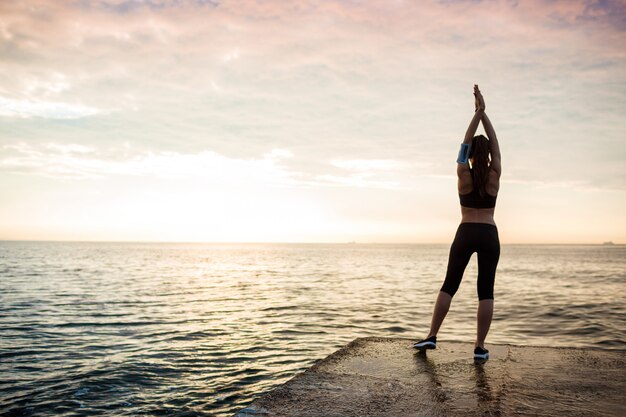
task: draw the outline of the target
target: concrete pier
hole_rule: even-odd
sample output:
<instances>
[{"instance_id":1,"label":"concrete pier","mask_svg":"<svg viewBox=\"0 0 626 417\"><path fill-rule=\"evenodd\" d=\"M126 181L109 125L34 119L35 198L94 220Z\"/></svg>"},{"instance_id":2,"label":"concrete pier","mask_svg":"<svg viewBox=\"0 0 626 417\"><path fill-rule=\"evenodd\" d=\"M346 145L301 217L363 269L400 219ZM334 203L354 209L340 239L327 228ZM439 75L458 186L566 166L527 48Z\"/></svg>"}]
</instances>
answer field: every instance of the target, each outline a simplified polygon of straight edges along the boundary
<instances>
[{"instance_id":1,"label":"concrete pier","mask_svg":"<svg viewBox=\"0 0 626 417\"><path fill-rule=\"evenodd\" d=\"M591 349L528 347L505 345L488 345L491 358L484 363L475 363L473 359L473 344L440 340L438 349L422 353L413 348L414 339L367 337L356 339L235 414L236 417L303 416L317 417L380 416L400 417L447 416L626 416L626 352Z\"/></svg>"}]
</instances>

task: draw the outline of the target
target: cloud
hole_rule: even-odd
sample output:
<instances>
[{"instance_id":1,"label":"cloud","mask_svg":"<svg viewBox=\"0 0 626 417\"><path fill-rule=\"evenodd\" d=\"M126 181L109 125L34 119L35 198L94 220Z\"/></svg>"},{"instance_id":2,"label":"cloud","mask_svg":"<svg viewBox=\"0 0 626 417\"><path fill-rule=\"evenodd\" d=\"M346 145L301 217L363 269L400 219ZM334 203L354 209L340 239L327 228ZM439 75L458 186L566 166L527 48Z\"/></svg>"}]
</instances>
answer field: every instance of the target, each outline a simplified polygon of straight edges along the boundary
<instances>
[{"instance_id":1,"label":"cloud","mask_svg":"<svg viewBox=\"0 0 626 417\"><path fill-rule=\"evenodd\" d=\"M622 32L626 31L626 3L622 0L589 0L581 2L568 2L562 0L557 2L558 7L551 11L549 15L553 20L563 25L570 27L574 25L589 24L599 26L609 27L615 30Z\"/></svg>"},{"instance_id":2,"label":"cloud","mask_svg":"<svg viewBox=\"0 0 626 417\"><path fill-rule=\"evenodd\" d=\"M95 115L101 113L99 109L79 104L72 104L60 102L50 102L38 100L37 101L8 99L0 96L0 116L25 118L38 117L53 119L76 119Z\"/></svg>"},{"instance_id":3,"label":"cloud","mask_svg":"<svg viewBox=\"0 0 626 417\"><path fill-rule=\"evenodd\" d=\"M79 5L86 9L98 9L111 12L123 14L136 12L141 10L166 11L172 8L184 6L192 6L203 7L207 6L214 7L218 6L220 2L216 0L133 0L81 0Z\"/></svg>"},{"instance_id":4,"label":"cloud","mask_svg":"<svg viewBox=\"0 0 626 417\"><path fill-rule=\"evenodd\" d=\"M338 159L330 161L330 165L348 172L339 174L326 174L318 175L314 178L321 183L337 186L364 188L393 189L399 190L405 188L402 184L402 175L398 172L408 167L408 164L400 161L387 159Z\"/></svg>"},{"instance_id":5,"label":"cloud","mask_svg":"<svg viewBox=\"0 0 626 417\"><path fill-rule=\"evenodd\" d=\"M253 187L279 186L322 187L334 187L338 186L362 188L397 189L405 188L397 171L406 168L406 164L391 160L335 160L328 166L350 171L346 174L313 174L289 170L284 163L295 155L287 149L273 149L259 158L238 159L226 157L213 151L205 151L191 154L164 151L160 152L139 152L130 157L122 158L123 151L109 151L109 155L91 147L68 143L46 143L39 146L20 143L13 145L3 145L0 160L0 170L11 173L42 176L55 179L94 180L115 176L130 176L172 180L196 180L217 184L221 186L238 184Z\"/></svg>"},{"instance_id":6,"label":"cloud","mask_svg":"<svg viewBox=\"0 0 626 417\"><path fill-rule=\"evenodd\" d=\"M294 181L294 175L283 168L280 163L283 158L289 157L290 153L286 150L276 149L261 158L253 159L238 159L228 158L214 152L206 151L195 154L187 154L172 152L151 152L140 154L128 159L106 159L93 149L82 145L49 143L39 147L21 143L16 145L4 145L3 150L6 155L0 159L0 168L6 172L38 175L55 178L74 179L96 179L111 176L138 176L177 180L186 179L199 179L224 185L233 184L260 184L266 186L287 185Z\"/></svg>"}]
</instances>

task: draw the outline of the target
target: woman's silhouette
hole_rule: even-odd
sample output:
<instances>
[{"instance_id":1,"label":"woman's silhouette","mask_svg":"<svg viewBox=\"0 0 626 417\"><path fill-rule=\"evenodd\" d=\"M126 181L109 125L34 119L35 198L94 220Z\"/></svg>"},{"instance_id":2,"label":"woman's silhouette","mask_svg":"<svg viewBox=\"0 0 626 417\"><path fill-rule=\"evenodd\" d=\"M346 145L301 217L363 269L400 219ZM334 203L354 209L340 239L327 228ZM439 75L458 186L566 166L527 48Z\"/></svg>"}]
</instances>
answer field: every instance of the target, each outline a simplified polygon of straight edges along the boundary
<instances>
[{"instance_id":1,"label":"woman's silhouette","mask_svg":"<svg viewBox=\"0 0 626 417\"><path fill-rule=\"evenodd\" d=\"M477 252L478 266L477 292L479 300L477 318L477 334L474 355L475 359L488 359L489 353L484 347L484 342L492 320L493 310L493 291L496 268L499 259L500 251L498 232L494 219L495 204L500 182L501 168L501 155L495 132L485 112L485 103L477 84L474 88L475 102L475 113L466 132L457 163L458 189L461 207L462 219L450 250L446 277L437 298L433 313L430 331L426 339L415 343L415 347L421 350L436 348L436 336L449 309L451 301L459 286L465 269L472 254ZM482 121L488 139L482 135L474 136L478 125Z\"/></svg>"}]
</instances>

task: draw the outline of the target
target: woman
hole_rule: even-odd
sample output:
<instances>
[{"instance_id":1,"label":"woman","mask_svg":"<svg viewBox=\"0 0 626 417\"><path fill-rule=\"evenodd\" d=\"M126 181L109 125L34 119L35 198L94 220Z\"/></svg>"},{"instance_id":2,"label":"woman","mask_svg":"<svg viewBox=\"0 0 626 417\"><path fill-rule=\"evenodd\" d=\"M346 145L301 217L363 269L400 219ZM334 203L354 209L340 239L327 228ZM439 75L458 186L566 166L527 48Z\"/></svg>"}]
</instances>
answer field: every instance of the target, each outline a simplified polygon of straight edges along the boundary
<instances>
[{"instance_id":1,"label":"woman","mask_svg":"<svg viewBox=\"0 0 626 417\"><path fill-rule=\"evenodd\" d=\"M475 345L474 358L485 360L489 358L489 352L483 345L492 320L493 310L493 290L496 268L499 259L500 247L497 228L494 219L495 206L501 172L501 155L495 132L485 112L485 102L476 84L474 90L476 109L465 136L457 162L458 189L461 207L462 219L450 250L447 272L445 280L437 298L433 313L430 330L427 338L416 343L414 347L421 350L436 348L436 336L449 309L451 301L459 286L465 269L473 253L477 252L478 264L477 290L479 299L477 318L477 334ZM488 139L482 135L474 136L478 125L482 121Z\"/></svg>"}]
</instances>

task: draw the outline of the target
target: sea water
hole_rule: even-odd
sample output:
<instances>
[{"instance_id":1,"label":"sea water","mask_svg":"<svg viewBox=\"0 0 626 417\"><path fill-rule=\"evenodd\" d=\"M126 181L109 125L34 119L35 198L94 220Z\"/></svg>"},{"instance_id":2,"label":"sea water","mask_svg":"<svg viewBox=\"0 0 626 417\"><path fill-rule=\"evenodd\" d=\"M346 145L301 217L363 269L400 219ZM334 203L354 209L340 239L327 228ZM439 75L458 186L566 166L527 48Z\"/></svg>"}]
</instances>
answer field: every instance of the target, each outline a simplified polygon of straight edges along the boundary
<instances>
[{"instance_id":1,"label":"sea water","mask_svg":"<svg viewBox=\"0 0 626 417\"><path fill-rule=\"evenodd\" d=\"M17 416L148 415L189 416L193 415L228 416L355 338L366 336L404 337L418 340L427 334L433 304L445 274L449 245L301 244L192 244L0 242L0 414ZM594 246L503 245L495 283L495 315L487 343L612 349L626 349L626 245ZM438 338L441 344L449 340L473 342L475 334L477 260L473 257Z\"/></svg>"}]
</instances>

